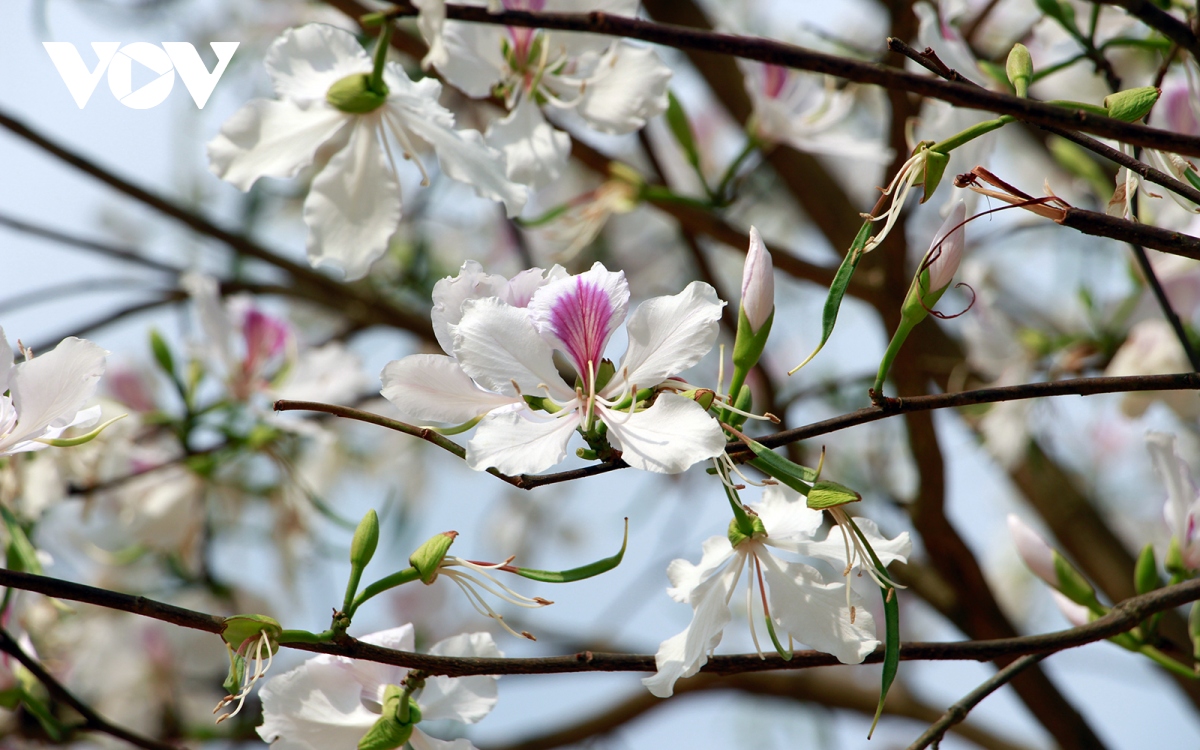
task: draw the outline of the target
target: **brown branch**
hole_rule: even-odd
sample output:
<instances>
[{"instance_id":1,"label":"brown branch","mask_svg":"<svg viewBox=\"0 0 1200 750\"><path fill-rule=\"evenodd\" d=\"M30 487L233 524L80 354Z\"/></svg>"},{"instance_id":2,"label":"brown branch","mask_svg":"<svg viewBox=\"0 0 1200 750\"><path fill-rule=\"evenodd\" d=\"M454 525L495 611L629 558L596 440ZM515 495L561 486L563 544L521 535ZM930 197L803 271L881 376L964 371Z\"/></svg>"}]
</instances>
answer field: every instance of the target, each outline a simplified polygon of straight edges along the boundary
<instances>
[{"instance_id":1,"label":"brown branch","mask_svg":"<svg viewBox=\"0 0 1200 750\"><path fill-rule=\"evenodd\" d=\"M176 746L148 738L111 723L72 693L34 659L26 653L7 631L0 629L0 650L14 657L43 685L51 696L80 714L84 720L84 725L74 728L94 731L106 734L147 750L179 750Z\"/></svg>"},{"instance_id":2,"label":"brown branch","mask_svg":"<svg viewBox=\"0 0 1200 750\"><path fill-rule=\"evenodd\" d=\"M1052 653L1104 640L1136 628L1148 616L1200 599L1200 578L1119 602L1107 614L1084 626L1037 635L959 642L903 642L899 658L910 661L990 661L1036 653ZM338 655L425 671L432 675L460 676L522 674L559 674L589 672L655 672L655 657L651 654L629 654L586 651L562 656L515 658L448 657L399 651L376 646L347 636L334 643L282 643L287 647L310 652ZM47 577L0 568L0 585L128 612L215 634L223 632L225 618L190 610L149 599ZM835 656L814 650L796 650L789 662L773 653L762 656L758 654L719 655L711 657L701 672L725 675L801 669L840 664ZM883 658L882 646L867 656L864 663L880 663Z\"/></svg>"},{"instance_id":3,"label":"brown branch","mask_svg":"<svg viewBox=\"0 0 1200 750\"><path fill-rule=\"evenodd\" d=\"M1200 41L1189 26L1163 10L1154 3L1147 0L1091 0L1099 4L1113 5L1123 8L1126 12L1140 20L1148 26L1158 31L1181 47L1188 50L1200 62Z\"/></svg>"},{"instance_id":4,"label":"brown branch","mask_svg":"<svg viewBox=\"0 0 1200 750\"><path fill-rule=\"evenodd\" d=\"M948 102L953 105L1005 114L1035 125L1047 125L1083 131L1134 145L1191 156L1200 156L1200 138L1109 118L1024 98L993 92L977 87L933 79L888 66L858 61L809 50L773 40L707 31L650 22L598 12L584 14L507 11L493 14L483 7L446 5L447 18L470 22L585 32L632 38L687 50L698 50L727 54L772 64L826 74L861 83L902 90ZM399 3L391 15L395 17L416 15L416 8L407 3Z\"/></svg>"}]
</instances>

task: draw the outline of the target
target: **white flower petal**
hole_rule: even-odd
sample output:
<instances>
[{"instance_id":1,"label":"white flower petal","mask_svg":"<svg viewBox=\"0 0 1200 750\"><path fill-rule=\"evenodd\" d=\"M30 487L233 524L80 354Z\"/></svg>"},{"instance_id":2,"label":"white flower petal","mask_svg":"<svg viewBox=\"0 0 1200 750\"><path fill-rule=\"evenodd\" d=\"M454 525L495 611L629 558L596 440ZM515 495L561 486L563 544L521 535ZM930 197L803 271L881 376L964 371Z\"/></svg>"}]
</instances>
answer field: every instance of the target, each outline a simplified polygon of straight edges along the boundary
<instances>
[{"instance_id":1,"label":"white flower petal","mask_svg":"<svg viewBox=\"0 0 1200 750\"><path fill-rule=\"evenodd\" d=\"M506 175L513 181L527 185L535 189L545 186L559 177L567 163L571 145L570 136L547 122L538 106L523 95L516 106L506 117L493 123L486 133L486 141L504 153L506 162Z\"/></svg>"},{"instance_id":2,"label":"white flower petal","mask_svg":"<svg viewBox=\"0 0 1200 750\"><path fill-rule=\"evenodd\" d=\"M449 21L444 24L442 34L447 60L435 64L446 80L469 96L479 98L490 96L494 87L502 80L501 72L506 65L501 49L502 39L508 34L507 29L486 25Z\"/></svg>"},{"instance_id":3,"label":"white flower petal","mask_svg":"<svg viewBox=\"0 0 1200 750\"><path fill-rule=\"evenodd\" d=\"M588 81L576 110L594 129L604 133L623 134L632 132L644 127L647 121L665 111L668 103L667 86L672 74L670 68L663 64L655 50L621 41L610 47L600 60L595 73Z\"/></svg>"},{"instance_id":4,"label":"white flower petal","mask_svg":"<svg viewBox=\"0 0 1200 750\"><path fill-rule=\"evenodd\" d=\"M304 663L295 669L267 681L260 692L263 708L263 724L256 729L260 736L277 750L351 750L379 717L363 706L360 697L360 686L352 674L326 657L318 657Z\"/></svg>"},{"instance_id":5,"label":"white flower petal","mask_svg":"<svg viewBox=\"0 0 1200 750\"><path fill-rule=\"evenodd\" d=\"M767 532L769 544L784 549L793 549L785 545L791 542L812 542L814 534L819 531L823 524L823 513L807 507L806 500L800 493L781 484L764 486L761 503L747 505L758 514ZM843 547L840 564L843 568L846 561Z\"/></svg>"},{"instance_id":6,"label":"white flower petal","mask_svg":"<svg viewBox=\"0 0 1200 750\"><path fill-rule=\"evenodd\" d=\"M441 171L450 178L471 185L479 196L504 203L509 217L519 214L528 199L528 187L514 183L507 175L504 153L487 145L478 130L453 130L453 115L436 101L436 93L431 96L427 92L440 92L440 86L435 89L425 81L414 84L398 69L387 80L392 92L387 100L388 121L393 130L404 129L433 146ZM396 136L403 143L406 139L402 133Z\"/></svg>"},{"instance_id":7,"label":"white flower petal","mask_svg":"<svg viewBox=\"0 0 1200 750\"><path fill-rule=\"evenodd\" d=\"M306 107L316 103L323 105L329 88L344 77L357 73L369 73L372 68L372 61L354 35L345 30L325 24L309 24L302 27L285 30L275 41L267 52L265 64L278 96Z\"/></svg>"},{"instance_id":8,"label":"white flower petal","mask_svg":"<svg viewBox=\"0 0 1200 750\"><path fill-rule=\"evenodd\" d=\"M787 563L764 552L759 558L768 589L768 599L773 620L793 637L811 647L836 656L844 664L860 664L880 643L875 637L874 622L861 597L852 592L851 603L856 607L853 625L846 603L845 583L825 583L817 570L801 563Z\"/></svg>"},{"instance_id":9,"label":"white flower petal","mask_svg":"<svg viewBox=\"0 0 1200 750\"><path fill-rule=\"evenodd\" d=\"M562 461L566 455L566 446L581 417L577 411L559 418L541 417L525 410L517 411L495 411L484 417L477 427L474 437L468 443L466 460L471 469L485 470L491 466L508 475L540 472Z\"/></svg>"},{"instance_id":10,"label":"white flower petal","mask_svg":"<svg viewBox=\"0 0 1200 750\"><path fill-rule=\"evenodd\" d=\"M601 415L608 427L608 436L614 447L622 451L622 459L632 467L658 473L679 473L700 461L720 455L725 449L725 438L717 422L696 402L678 394L660 393L652 406L647 410L628 415L600 407Z\"/></svg>"},{"instance_id":11,"label":"white flower petal","mask_svg":"<svg viewBox=\"0 0 1200 750\"><path fill-rule=\"evenodd\" d=\"M547 284L534 294L529 304L530 317L538 332L548 341L567 355L581 377L587 377L589 365L593 368L599 368L609 338L625 319L629 296L628 284L623 271L610 272L598 261L589 271Z\"/></svg>"},{"instance_id":12,"label":"white flower petal","mask_svg":"<svg viewBox=\"0 0 1200 750\"><path fill-rule=\"evenodd\" d=\"M504 396L481 389L465 374L455 360L444 355L428 354L416 354L388 363L381 375L383 387L380 393L400 410L402 420L419 424L434 422L461 424L500 407L522 401L515 396Z\"/></svg>"},{"instance_id":13,"label":"white flower petal","mask_svg":"<svg viewBox=\"0 0 1200 750\"><path fill-rule=\"evenodd\" d=\"M365 276L372 263L384 253L401 217L400 186L378 140L378 115L359 115L355 120L349 143L334 156L314 180L304 206L304 219L309 229L307 255L314 266L328 266L341 270L348 281Z\"/></svg>"},{"instance_id":14,"label":"white flower petal","mask_svg":"<svg viewBox=\"0 0 1200 750\"><path fill-rule=\"evenodd\" d=\"M433 306L431 312L431 320L436 338L447 354L453 355L453 336L451 328L461 322L463 303L469 299L479 299L495 296L501 296L507 282L503 276L485 273L482 267L476 260L466 260L455 277L443 277L435 283L432 293Z\"/></svg>"},{"instance_id":15,"label":"white flower petal","mask_svg":"<svg viewBox=\"0 0 1200 750\"><path fill-rule=\"evenodd\" d=\"M64 428L73 422L84 405L95 393L99 379L104 371L108 352L90 341L70 337L65 339L52 351L16 365L13 369L10 384L12 403L17 415L17 427L0 442L0 451L44 434L49 430Z\"/></svg>"},{"instance_id":16,"label":"white flower petal","mask_svg":"<svg viewBox=\"0 0 1200 750\"><path fill-rule=\"evenodd\" d=\"M495 705L498 699L496 677L490 676L451 677L435 676L427 679L419 701L423 719L427 721L449 719L466 723L474 723L485 717ZM501 658L502 654L489 633L471 633L458 635L439 642L428 651L433 655Z\"/></svg>"},{"instance_id":17,"label":"white flower petal","mask_svg":"<svg viewBox=\"0 0 1200 750\"><path fill-rule=\"evenodd\" d=\"M360 697L382 704L387 685L400 685L410 670L402 667L346 657L335 657L336 664L353 676L360 688ZM370 634L360 638L363 642L390 649L411 652L415 650L414 628L410 623L402 626Z\"/></svg>"},{"instance_id":18,"label":"white flower petal","mask_svg":"<svg viewBox=\"0 0 1200 750\"><path fill-rule=\"evenodd\" d=\"M955 203L946 219L936 234L926 255L926 259L937 254L928 267L929 275L929 290L936 291L949 285L958 269L962 257L965 241L965 226L961 226L965 219L966 207L964 201L960 200Z\"/></svg>"},{"instance_id":19,"label":"white flower petal","mask_svg":"<svg viewBox=\"0 0 1200 750\"><path fill-rule=\"evenodd\" d=\"M688 602L695 588L703 581L715 573L735 553L727 536L712 536L702 544L702 560L696 565L682 558L673 560L668 566L667 574L672 586L666 590L675 601Z\"/></svg>"},{"instance_id":20,"label":"white flower petal","mask_svg":"<svg viewBox=\"0 0 1200 750\"><path fill-rule=\"evenodd\" d=\"M435 67L440 70L449 62L450 56L445 44L443 36L446 15L445 0L414 0L413 5L418 8L417 27L430 47L422 61L422 68L428 70Z\"/></svg>"},{"instance_id":21,"label":"white flower petal","mask_svg":"<svg viewBox=\"0 0 1200 750\"><path fill-rule=\"evenodd\" d=\"M1154 469L1167 488L1167 500L1164 506L1164 517L1174 537L1178 540L1185 564L1191 568L1200 567L1200 548L1197 521L1200 517L1200 497L1191 475L1190 467L1178 454L1175 447L1175 437L1172 433L1147 432L1146 441Z\"/></svg>"},{"instance_id":22,"label":"white flower petal","mask_svg":"<svg viewBox=\"0 0 1200 750\"><path fill-rule=\"evenodd\" d=\"M464 301L461 321L454 329L454 353L465 373L483 388L509 396L517 395L516 384L523 395L544 396L542 385L548 386L551 394L561 401L571 400L575 394L563 381L553 363L552 350L538 333L525 310L513 307L494 297Z\"/></svg>"},{"instance_id":23,"label":"white flower petal","mask_svg":"<svg viewBox=\"0 0 1200 750\"><path fill-rule=\"evenodd\" d=\"M719 321L724 304L710 285L699 281L691 283L677 295L656 297L640 304L630 317L627 326L629 344L618 368L619 378L613 378L618 382L606 389L606 395L615 395L614 388L622 389L632 385L643 388L656 386L664 380L693 366L712 349L719 332Z\"/></svg>"},{"instance_id":24,"label":"white flower petal","mask_svg":"<svg viewBox=\"0 0 1200 750\"><path fill-rule=\"evenodd\" d=\"M447 741L432 737L418 727L413 730L409 743L414 750L478 750L469 740L463 738Z\"/></svg>"},{"instance_id":25,"label":"white flower petal","mask_svg":"<svg viewBox=\"0 0 1200 750\"><path fill-rule=\"evenodd\" d=\"M694 611L693 620L683 632L661 643L656 656L657 674L641 680L653 695L664 698L672 695L674 683L680 678L694 675L707 661L707 654L720 643L723 629L732 618L728 602L746 559L744 554L737 554L733 563L720 573L709 578L695 588L691 601Z\"/></svg>"},{"instance_id":26,"label":"white flower petal","mask_svg":"<svg viewBox=\"0 0 1200 750\"><path fill-rule=\"evenodd\" d=\"M259 177L291 178L311 163L319 147L334 137L351 119L348 115L332 108L320 107L304 110L290 102L261 99L256 99L247 103L222 125L220 134L207 144L210 172L246 192Z\"/></svg>"}]
</instances>

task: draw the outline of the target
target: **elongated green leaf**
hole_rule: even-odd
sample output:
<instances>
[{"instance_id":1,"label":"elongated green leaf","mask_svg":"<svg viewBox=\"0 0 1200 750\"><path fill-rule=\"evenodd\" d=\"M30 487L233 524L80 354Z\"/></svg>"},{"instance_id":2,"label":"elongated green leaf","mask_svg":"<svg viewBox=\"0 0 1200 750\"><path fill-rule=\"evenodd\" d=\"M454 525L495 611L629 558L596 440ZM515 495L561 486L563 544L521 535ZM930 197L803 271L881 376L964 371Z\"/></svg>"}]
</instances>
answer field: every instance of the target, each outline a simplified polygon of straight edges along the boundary
<instances>
[{"instance_id":1,"label":"elongated green leaf","mask_svg":"<svg viewBox=\"0 0 1200 750\"><path fill-rule=\"evenodd\" d=\"M836 273L824 306L822 318L822 336L820 342L814 351L802 362L790 371L789 375L794 373L812 360L821 350L828 340L834 328L841 303L853 274L863 254L863 249L870 236L872 223L869 219L862 226Z\"/></svg>"},{"instance_id":2,"label":"elongated green leaf","mask_svg":"<svg viewBox=\"0 0 1200 750\"><path fill-rule=\"evenodd\" d=\"M795 463L754 440L741 436L757 457L748 463L807 497L811 488L817 477L816 470Z\"/></svg>"},{"instance_id":3,"label":"elongated green leaf","mask_svg":"<svg viewBox=\"0 0 1200 750\"><path fill-rule=\"evenodd\" d=\"M628 518L626 518L623 542L621 548L615 555L600 560L587 565L563 571L549 571L515 567L513 572L523 577L547 583L565 583L578 581L593 577L612 570L620 564L626 551L628 539Z\"/></svg>"}]
</instances>

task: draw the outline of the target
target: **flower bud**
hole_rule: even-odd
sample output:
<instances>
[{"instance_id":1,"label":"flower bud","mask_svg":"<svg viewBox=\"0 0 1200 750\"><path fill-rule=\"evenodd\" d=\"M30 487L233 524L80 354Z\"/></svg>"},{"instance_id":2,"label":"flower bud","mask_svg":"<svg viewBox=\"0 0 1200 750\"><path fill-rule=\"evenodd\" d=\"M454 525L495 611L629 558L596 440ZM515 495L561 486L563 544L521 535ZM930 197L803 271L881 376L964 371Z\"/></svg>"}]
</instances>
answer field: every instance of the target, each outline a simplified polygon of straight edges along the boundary
<instances>
[{"instance_id":1,"label":"flower bud","mask_svg":"<svg viewBox=\"0 0 1200 750\"><path fill-rule=\"evenodd\" d=\"M1032 80L1033 68L1031 56L1028 49L1020 43L1015 43L1006 60L1006 72L1008 79L1015 89L1017 96L1022 97L1027 96L1028 87Z\"/></svg>"},{"instance_id":2,"label":"flower bud","mask_svg":"<svg viewBox=\"0 0 1200 750\"><path fill-rule=\"evenodd\" d=\"M822 480L814 483L807 496L807 506L812 509L819 510L836 507L850 503L861 501L862 496L858 493L845 486L835 482Z\"/></svg>"},{"instance_id":3,"label":"flower bud","mask_svg":"<svg viewBox=\"0 0 1200 750\"><path fill-rule=\"evenodd\" d=\"M767 322L774 310L774 282L772 258L756 228L752 226L749 235L750 239L749 247L744 264L741 297L741 308L745 313L750 326L750 333L757 334Z\"/></svg>"},{"instance_id":4,"label":"flower bud","mask_svg":"<svg viewBox=\"0 0 1200 750\"><path fill-rule=\"evenodd\" d=\"M1152 544L1147 544L1140 553L1135 566L1135 589L1138 595L1151 592L1161 587L1162 583L1157 567Z\"/></svg>"},{"instance_id":5,"label":"flower bud","mask_svg":"<svg viewBox=\"0 0 1200 750\"><path fill-rule=\"evenodd\" d=\"M712 389L704 388L696 388L681 393L680 395L693 400L700 404L706 411L712 407L716 394Z\"/></svg>"},{"instance_id":6,"label":"flower bud","mask_svg":"<svg viewBox=\"0 0 1200 750\"><path fill-rule=\"evenodd\" d=\"M1055 570L1054 551L1040 536L1014 514L1010 514L1007 519L1010 532L1022 561L1031 571L1045 582L1056 589L1058 588L1058 578Z\"/></svg>"},{"instance_id":7,"label":"flower bud","mask_svg":"<svg viewBox=\"0 0 1200 750\"><path fill-rule=\"evenodd\" d=\"M431 584L437 575L439 567L443 561L451 545L458 535L454 530L435 535L419 547L409 558L410 565L417 570L423 583Z\"/></svg>"},{"instance_id":8,"label":"flower bud","mask_svg":"<svg viewBox=\"0 0 1200 750\"><path fill-rule=\"evenodd\" d=\"M1052 596L1060 611L1067 620L1072 626L1079 627L1086 625L1093 619L1092 614L1088 608L1072 601L1056 590L1051 590Z\"/></svg>"},{"instance_id":9,"label":"flower bud","mask_svg":"<svg viewBox=\"0 0 1200 750\"><path fill-rule=\"evenodd\" d=\"M925 203L935 192L942 178L950 160L950 154L926 148L924 152L925 156L922 165L923 174L921 180L923 192L921 203Z\"/></svg>"},{"instance_id":10,"label":"flower bud","mask_svg":"<svg viewBox=\"0 0 1200 750\"><path fill-rule=\"evenodd\" d=\"M330 105L341 111L353 114L363 114L371 112L383 105L387 98L388 92L384 83L382 92L371 89L371 75L367 73L360 73L347 76L334 83L327 92L326 99Z\"/></svg>"},{"instance_id":11,"label":"flower bud","mask_svg":"<svg viewBox=\"0 0 1200 750\"><path fill-rule=\"evenodd\" d=\"M395 685L386 686L381 716L359 741L357 750L395 750L405 745L412 736L414 726L422 720L421 712L415 701L401 688Z\"/></svg>"},{"instance_id":12,"label":"flower bud","mask_svg":"<svg viewBox=\"0 0 1200 750\"><path fill-rule=\"evenodd\" d=\"M965 243L965 203L960 200L954 206L935 237L926 256L929 274L929 289L934 292L945 289L951 282L960 264Z\"/></svg>"},{"instance_id":13,"label":"flower bud","mask_svg":"<svg viewBox=\"0 0 1200 750\"><path fill-rule=\"evenodd\" d=\"M1104 98L1103 103L1109 117L1127 122L1135 122L1147 116L1161 94L1161 90L1153 86L1146 86L1117 92Z\"/></svg>"},{"instance_id":14,"label":"flower bud","mask_svg":"<svg viewBox=\"0 0 1200 750\"><path fill-rule=\"evenodd\" d=\"M374 555L379 540L379 522L375 510L371 508L363 518L356 530L351 544L350 555L351 566L359 569L365 568Z\"/></svg>"}]
</instances>

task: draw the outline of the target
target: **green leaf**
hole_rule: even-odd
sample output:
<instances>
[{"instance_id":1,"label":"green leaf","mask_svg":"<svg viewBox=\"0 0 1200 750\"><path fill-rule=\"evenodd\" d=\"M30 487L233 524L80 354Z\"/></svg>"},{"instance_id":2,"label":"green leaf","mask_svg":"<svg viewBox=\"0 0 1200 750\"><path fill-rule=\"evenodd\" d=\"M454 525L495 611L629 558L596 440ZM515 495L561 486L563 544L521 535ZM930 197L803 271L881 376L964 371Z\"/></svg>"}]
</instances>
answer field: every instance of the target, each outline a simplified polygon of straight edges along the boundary
<instances>
[{"instance_id":1,"label":"green leaf","mask_svg":"<svg viewBox=\"0 0 1200 750\"><path fill-rule=\"evenodd\" d=\"M35 550L24 529L11 511L0 504L0 514L9 537L7 552L7 567L14 570L42 575L43 570Z\"/></svg>"},{"instance_id":2,"label":"green leaf","mask_svg":"<svg viewBox=\"0 0 1200 750\"><path fill-rule=\"evenodd\" d=\"M872 222L868 220L862 226L836 273L824 306L822 318L822 337L816 349L803 361L789 372L789 376L809 363L821 350L828 340L834 328L841 303L853 274L863 254L863 250L871 233Z\"/></svg>"},{"instance_id":3,"label":"green leaf","mask_svg":"<svg viewBox=\"0 0 1200 750\"><path fill-rule=\"evenodd\" d=\"M621 548L615 555L597 561L587 565L563 571L548 571L516 567L513 573L532 580L550 583L568 583L587 579L609 571L617 567L621 563L627 547L628 537L628 518L626 518L624 536Z\"/></svg>"},{"instance_id":4,"label":"green leaf","mask_svg":"<svg viewBox=\"0 0 1200 750\"><path fill-rule=\"evenodd\" d=\"M699 164L700 158L693 133L686 113L673 92L668 91L668 107L666 113L666 119L670 130L684 152L690 164L694 166Z\"/></svg>"},{"instance_id":5,"label":"green leaf","mask_svg":"<svg viewBox=\"0 0 1200 750\"><path fill-rule=\"evenodd\" d=\"M174 358L168 345L159 332L155 329L151 329L149 336L150 338L150 345L155 360L161 369L174 380L176 378Z\"/></svg>"}]
</instances>

